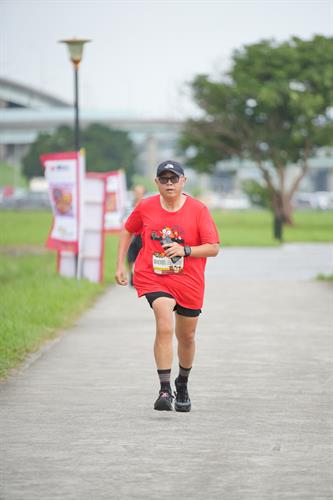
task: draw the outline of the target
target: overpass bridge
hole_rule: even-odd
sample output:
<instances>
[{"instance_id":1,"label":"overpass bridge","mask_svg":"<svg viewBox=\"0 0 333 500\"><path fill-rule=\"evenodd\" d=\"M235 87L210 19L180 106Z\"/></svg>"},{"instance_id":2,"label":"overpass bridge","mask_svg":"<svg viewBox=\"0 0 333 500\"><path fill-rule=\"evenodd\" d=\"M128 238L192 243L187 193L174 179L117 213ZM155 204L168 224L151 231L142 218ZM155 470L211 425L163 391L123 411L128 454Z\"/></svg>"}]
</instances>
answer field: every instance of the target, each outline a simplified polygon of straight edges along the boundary
<instances>
[{"instance_id":1,"label":"overpass bridge","mask_svg":"<svg viewBox=\"0 0 333 500\"><path fill-rule=\"evenodd\" d=\"M52 133L60 125L73 126L74 108L65 101L30 87L4 78L0 78L0 159L13 163L18 163L27 150L30 144L35 140L39 133L44 132ZM97 111L81 109L80 114L80 124L82 128L97 122L113 128L127 131L138 149L137 168L141 173L149 175L153 173L158 162L170 157L176 158L176 147L177 139L183 124L181 121L163 118L159 119L145 119L115 116L111 111Z\"/></svg>"}]
</instances>

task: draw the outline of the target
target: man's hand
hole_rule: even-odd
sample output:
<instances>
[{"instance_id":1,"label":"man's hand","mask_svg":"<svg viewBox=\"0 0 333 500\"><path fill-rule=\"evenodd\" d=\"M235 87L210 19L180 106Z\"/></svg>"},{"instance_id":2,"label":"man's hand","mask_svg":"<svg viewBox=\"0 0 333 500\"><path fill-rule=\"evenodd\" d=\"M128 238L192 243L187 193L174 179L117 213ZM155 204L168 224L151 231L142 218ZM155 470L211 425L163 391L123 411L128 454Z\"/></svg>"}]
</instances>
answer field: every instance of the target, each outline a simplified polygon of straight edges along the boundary
<instances>
[{"instance_id":1,"label":"man's hand","mask_svg":"<svg viewBox=\"0 0 333 500\"><path fill-rule=\"evenodd\" d=\"M115 279L118 285L128 285L127 274L127 270L125 266L126 255L131 242L132 234L128 232L125 228L123 228L120 235L118 250L117 266L116 268Z\"/></svg>"},{"instance_id":2,"label":"man's hand","mask_svg":"<svg viewBox=\"0 0 333 500\"><path fill-rule=\"evenodd\" d=\"M115 274L115 279L117 283L117 284L125 286L128 285L127 272L124 267L118 267Z\"/></svg>"},{"instance_id":3,"label":"man's hand","mask_svg":"<svg viewBox=\"0 0 333 500\"><path fill-rule=\"evenodd\" d=\"M177 256L182 257L185 255L184 248L183 246L175 242L171 242L173 243L168 243L164 246L163 246L165 254L168 256L166 257L172 258Z\"/></svg>"}]
</instances>

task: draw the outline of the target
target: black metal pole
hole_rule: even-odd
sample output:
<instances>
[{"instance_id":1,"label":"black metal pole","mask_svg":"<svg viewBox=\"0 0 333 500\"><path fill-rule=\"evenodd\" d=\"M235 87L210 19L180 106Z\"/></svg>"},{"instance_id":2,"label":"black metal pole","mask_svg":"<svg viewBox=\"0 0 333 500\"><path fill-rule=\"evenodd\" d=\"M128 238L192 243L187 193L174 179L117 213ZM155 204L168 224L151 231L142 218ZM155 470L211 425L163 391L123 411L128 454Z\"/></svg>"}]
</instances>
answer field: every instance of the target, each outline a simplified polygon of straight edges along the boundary
<instances>
[{"instance_id":1,"label":"black metal pole","mask_svg":"<svg viewBox=\"0 0 333 500\"><path fill-rule=\"evenodd\" d=\"M79 101L78 80L78 72L79 70L78 65L74 65L74 69L75 91L75 125L74 129L75 143L75 150L78 151L80 150L80 138L79 117Z\"/></svg>"},{"instance_id":2,"label":"black metal pole","mask_svg":"<svg viewBox=\"0 0 333 500\"><path fill-rule=\"evenodd\" d=\"M74 82L75 104L75 114L74 131L75 151L79 152L80 148L80 141L79 118L79 105L78 82L78 73L79 69L77 64L74 64ZM76 279L80 279L78 267L79 265L79 257L76 253L75 258Z\"/></svg>"}]
</instances>

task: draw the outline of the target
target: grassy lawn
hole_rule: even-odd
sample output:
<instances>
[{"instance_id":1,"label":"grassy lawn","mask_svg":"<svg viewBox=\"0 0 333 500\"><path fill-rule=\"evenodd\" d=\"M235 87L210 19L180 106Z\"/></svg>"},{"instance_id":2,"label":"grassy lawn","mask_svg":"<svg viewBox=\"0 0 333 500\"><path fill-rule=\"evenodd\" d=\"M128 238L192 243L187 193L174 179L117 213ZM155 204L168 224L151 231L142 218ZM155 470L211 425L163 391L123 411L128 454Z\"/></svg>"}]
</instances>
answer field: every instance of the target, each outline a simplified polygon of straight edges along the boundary
<instances>
[{"instance_id":1,"label":"grassy lawn","mask_svg":"<svg viewBox=\"0 0 333 500\"><path fill-rule=\"evenodd\" d=\"M45 340L54 336L59 329L69 326L78 315L93 302L96 297L104 290L106 285L112 283L115 266L115 260L118 237L114 235L106 237L105 268L106 283L97 284L58 277L56 273L56 262L55 253L46 251L44 245L51 223L51 214L47 212L0 212L0 377L5 376L9 369L15 366L25 358L27 354L37 349ZM272 216L267 212L215 212L214 216L220 232L222 245L235 246L262 246L277 245L272 236ZM285 242L299 241L326 242L333 240L333 215L329 213L304 213L295 213L295 228L285 228Z\"/></svg>"},{"instance_id":2,"label":"grassy lawn","mask_svg":"<svg viewBox=\"0 0 333 500\"><path fill-rule=\"evenodd\" d=\"M43 246L45 242L51 226L52 216L50 212L35 211L37 212L29 211L23 212L0 211L0 246L7 245L36 245Z\"/></svg>"},{"instance_id":3,"label":"grassy lawn","mask_svg":"<svg viewBox=\"0 0 333 500\"><path fill-rule=\"evenodd\" d=\"M103 286L83 281L79 282L72 280L61 278L55 274L55 257L50 253L39 255L24 255L14 256L0 255L0 308L1 312L0 339L0 376L6 375L7 370L23 360L28 353L35 350L46 338L52 338L58 329L69 325L78 314L91 304L94 297L103 290Z\"/></svg>"},{"instance_id":4,"label":"grassy lawn","mask_svg":"<svg viewBox=\"0 0 333 500\"><path fill-rule=\"evenodd\" d=\"M319 274L317 278L318 280L323 281L332 282L333 284L333 274L328 275L320 274Z\"/></svg>"},{"instance_id":5,"label":"grassy lawn","mask_svg":"<svg viewBox=\"0 0 333 500\"><path fill-rule=\"evenodd\" d=\"M213 212L214 218L217 224L220 234L220 238L222 246L277 246L280 244L272 237L272 214L267 211L244 211L220 212ZM332 212L296 212L294 218L296 224L292 227L284 226L283 236L284 242L328 242L333 241L333 216Z\"/></svg>"},{"instance_id":6,"label":"grassy lawn","mask_svg":"<svg viewBox=\"0 0 333 500\"><path fill-rule=\"evenodd\" d=\"M9 369L15 366L25 358L27 354L36 350L47 339L54 337L59 329L69 326L79 314L92 304L94 300L113 280L117 242L117 235L106 237L105 270L106 284L94 284L85 280L79 281L59 277L56 272L56 263L55 252L45 251L44 244L51 224L51 214L46 212L0 212L0 340L0 377L5 376Z\"/></svg>"},{"instance_id":7,"label":"grassy lawn","mask_svg":"<svg viewBox=\"0 0 333 500\"><path fill-rule=\"evenodd\" d=\"M266 211L229 212L215 211L213 215L219 230L222 244L228 246L272 246L280 244L272 238L272 215ZM36 245L43 246L50 228L51 216L49 212L0 212L0 246L7 245ZM284 242L328 242L333 241L333 212L295 212L295 227L284 227ZM111 241L117 238L108 237L107 239Z\"/></svg>"}]
</instances>

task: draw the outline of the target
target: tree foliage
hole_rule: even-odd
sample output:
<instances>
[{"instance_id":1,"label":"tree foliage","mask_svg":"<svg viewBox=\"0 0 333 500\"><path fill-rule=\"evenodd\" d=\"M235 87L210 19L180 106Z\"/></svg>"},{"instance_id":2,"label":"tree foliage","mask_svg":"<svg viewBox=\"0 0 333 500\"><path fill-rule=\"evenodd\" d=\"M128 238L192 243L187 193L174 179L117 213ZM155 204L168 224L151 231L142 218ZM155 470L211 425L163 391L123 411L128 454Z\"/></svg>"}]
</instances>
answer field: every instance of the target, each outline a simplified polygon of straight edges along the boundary
<instances>
[{"instance_id":1,"label":"tree foliage","mask_svg":"<svg viewBox=\"0 0 333 500\"><path fill-rule=\"evenodd\" d=\"M86 165L87 171L94 171L103 172L123 168L130 180L133 173L133 165L135 157L135 150L134 145L127 132L111 129L103 125L95 123L81 131L81 144L86 150ZM67 126L60 126L53 134L41 133L36 140L31 146L27 154L23 159L23 173L28 178L44 175L39 158L42 153L55 152L72 151L74 142L74 134L72 129Z\"/></svg>"},{"instance_id":2,"label":"tree foliage","mask_svg":"<svg viewBox=\"0 0 333 500\"><path fill-rule=\"evenodd\" d=\"M188 163L200 171L213 172L217 161L233 157L253 160L261 171L265 184L269 191L275 213L282 215L285 220L291 220L291 199L300 182L308 170L308 160L319 148L333 143L333 39L322 36L316 36L311 40L306 41L295 37L284 43L267 40L251 45L246 46L234 53L232 67L229 73L225 74L217 81L206 75L198 75L191 84L194 98L202 111L202 118L188 120L180 143L183 150L191 149L193 153ZM286 180L286 168L292 163L298 163L299 171L287 187Z\"/></svg>"},{"instance_id":3,"label":"tree foliage","mask_svg":"<svg viewBox=\"0 0 333 500\"><path fill-rule=\"evenodd\" d=\"M270 200L270 194L268 188L257 181L250 179L246 179L242 184L242 188L245 193L249 198L253 205L272 210L271 198Z\"/></svg>"}]
</instances>

